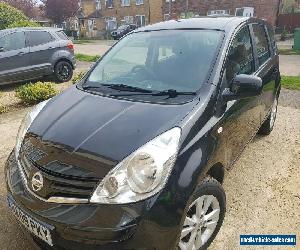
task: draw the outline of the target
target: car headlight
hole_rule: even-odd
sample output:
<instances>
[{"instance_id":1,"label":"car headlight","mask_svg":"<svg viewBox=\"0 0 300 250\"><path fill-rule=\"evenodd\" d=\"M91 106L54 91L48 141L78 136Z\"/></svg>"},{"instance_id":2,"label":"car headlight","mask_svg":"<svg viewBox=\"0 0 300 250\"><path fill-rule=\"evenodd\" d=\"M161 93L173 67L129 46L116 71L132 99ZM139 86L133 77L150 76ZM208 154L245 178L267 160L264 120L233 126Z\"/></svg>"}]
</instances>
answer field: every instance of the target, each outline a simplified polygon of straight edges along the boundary
<instances>
[{"instance_id":1,"label":"car headlight","mask_svg":"<svg viewBox=\"0 0 300 250\"><path fill-rule=\"evenodd\" d=\"M32 123L40 112L45 106L49 100L42 102L35 106L32 111L29 112L24 118L19 129L17 136L15 150L16 159L18 159L20 149L24 138L27 131Z\"/></svg>"},{"instance_id":2,"label":"car headlight","mask_svg":"<svg viewBox=\"0 0 300 250\"><path fill-rule=\"evenodd\" d=\"M158 136L143 146L127 157L108 173L95 190L90 200L91 203L112 204L125 204L140 201L152 196L163 189L173 168L177 155L179 142L181 134L181 128L176 127Z\"/></svg>"}]
</instances>

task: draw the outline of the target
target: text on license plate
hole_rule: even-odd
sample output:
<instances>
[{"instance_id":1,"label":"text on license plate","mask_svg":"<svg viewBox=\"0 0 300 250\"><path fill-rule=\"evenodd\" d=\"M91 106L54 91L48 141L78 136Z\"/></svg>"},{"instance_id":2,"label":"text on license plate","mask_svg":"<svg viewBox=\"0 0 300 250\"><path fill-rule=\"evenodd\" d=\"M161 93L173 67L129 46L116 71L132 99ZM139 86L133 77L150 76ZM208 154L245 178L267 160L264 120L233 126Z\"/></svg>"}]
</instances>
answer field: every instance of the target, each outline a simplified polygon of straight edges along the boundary
<instances>
[{"instance_id":1,"label":"text on license plate","mask_svg":"<svg viewBox=\"0 0 300 250\"><path fill-rule=\"evenodd\" d=\"M7 201L8 201L8 205L11 210L17 219L21 222L23 226L36 236L51 246L53 246L51 234L49 229L39 223L38 222L27 215L20 209L8 198Z\"/></svg>"}]
</instances>

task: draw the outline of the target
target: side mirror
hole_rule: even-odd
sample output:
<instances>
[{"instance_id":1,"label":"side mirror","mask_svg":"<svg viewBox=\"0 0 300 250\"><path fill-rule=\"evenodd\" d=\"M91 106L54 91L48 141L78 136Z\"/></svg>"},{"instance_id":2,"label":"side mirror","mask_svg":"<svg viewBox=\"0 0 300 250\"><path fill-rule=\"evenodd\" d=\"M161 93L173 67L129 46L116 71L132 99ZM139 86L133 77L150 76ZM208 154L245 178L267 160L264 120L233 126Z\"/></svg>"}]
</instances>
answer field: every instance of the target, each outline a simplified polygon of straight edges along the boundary
<instances>
[{"instance_id":1,"label":"side mirror","mask_svg":"<svg viewBox=\"0 0 300 250\"><path fill-rule=\"evenodd\" d=\"M4 47L0 47L0 52L4 52Z\"/></svg>"},{"instance_id":2,"label":"side mirror","mask_svg":"<svg viewBox=\"0 0 300 250\"><path fill-rule=\"evenodd\" d=\"M262 79L259 77L250 75L240 74L235 77L232 83L230 88L225 88L222 94L222 98L223 100L228 102L229 101L242 99L244 98L257 96L261 94L262 92Z\"/></svg>"}]
</instances>

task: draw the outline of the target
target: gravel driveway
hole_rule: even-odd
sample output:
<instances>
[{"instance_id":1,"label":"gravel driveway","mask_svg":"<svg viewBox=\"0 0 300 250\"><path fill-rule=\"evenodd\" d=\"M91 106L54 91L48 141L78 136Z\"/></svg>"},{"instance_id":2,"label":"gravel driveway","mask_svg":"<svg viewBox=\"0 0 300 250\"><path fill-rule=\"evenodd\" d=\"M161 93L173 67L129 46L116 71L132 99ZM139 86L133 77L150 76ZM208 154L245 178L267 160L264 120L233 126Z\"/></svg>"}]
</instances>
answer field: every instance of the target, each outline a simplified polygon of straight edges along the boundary
<instances>
[{"instance_id":1,"label":"gravel driveway","mask_svg":"<svg viewBox=\"0 0 300 250\"><path fill-rule=\"evenodd\" d=\"M300 158L300 109L295 108L299 105L300 100L299 96L300 92L296 92L284 91L280 106L276 125L272 134L267 137L257 137L251 142L235 165L226 175L224 186L227 194L227 212L223 226L219 234L209 250L230 249L239 249L239 234L298 234L297 242L299 242L300 222L300 178L299 174ZM15 138L19 124L28 109L18 110L0 116L0 208L0 249L19 250L26 250L33 249L26 235L11 217L6 205L3 169L5 161L15 142Z\"/></svg>"}]
</instances>

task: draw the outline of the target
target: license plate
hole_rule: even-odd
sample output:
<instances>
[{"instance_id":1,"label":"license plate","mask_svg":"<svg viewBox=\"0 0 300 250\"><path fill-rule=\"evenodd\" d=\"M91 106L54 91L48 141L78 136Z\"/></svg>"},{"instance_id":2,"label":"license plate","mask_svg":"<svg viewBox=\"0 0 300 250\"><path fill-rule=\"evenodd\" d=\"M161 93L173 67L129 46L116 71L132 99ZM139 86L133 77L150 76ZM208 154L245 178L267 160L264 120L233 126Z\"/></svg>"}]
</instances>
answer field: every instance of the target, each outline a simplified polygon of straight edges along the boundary
<instances>
[{"instance_id":1,"label":"license plate","mask_svg":"<svg viewBox=\"0 0 300 250\"><path fill-rule=\"evenodd\" d=\"M50 230L46 227L31 217L24 213L21 209L17 207L11 199L7 198L8 204L8 206L11 210L14 215L21 224L28 230L33 234L51 246L53 246L52 238Z\"/></svg>"}]
</instances>

